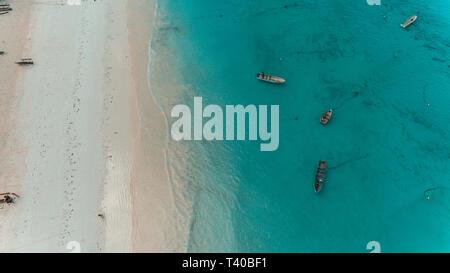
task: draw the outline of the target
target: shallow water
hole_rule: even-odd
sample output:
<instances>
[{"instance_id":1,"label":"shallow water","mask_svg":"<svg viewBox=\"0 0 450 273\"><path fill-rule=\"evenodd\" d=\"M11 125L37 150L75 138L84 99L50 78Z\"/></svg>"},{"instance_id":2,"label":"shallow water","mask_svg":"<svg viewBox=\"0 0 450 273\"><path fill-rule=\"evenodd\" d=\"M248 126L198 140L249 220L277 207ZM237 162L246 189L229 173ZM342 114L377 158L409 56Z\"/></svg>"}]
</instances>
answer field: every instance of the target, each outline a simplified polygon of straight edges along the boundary
<instances>
[{"instance_id":1,"label":"shallow water","mask_svg":"<svg viewBox=\"0 0 450 273\"><path fill-rule=\"evenodd\" d=\"M157 30L152 40L152 64L150 78L153 94L166 115L169 126L175 121L169 116L173 106L180 103L192 106L194 96L202 96L204 104L280 105L280 148L274 152L260 152L258 141L168 141L167 161L179 212L185 216L189 226L187 251L330 252L369 252L365 245L370 241L379 241L382 252L431 252L450 251L450 149L450 112L448 108L450 100L450 2L438 0L424 1L381 1L382 6L370 6L363 0L278 1L274 0L242 1L234 0L216 1L172 0L159 2ZM320 195L313 192L314 171L320 158L329 164L328 181ZM285 86L275 86L256 81L254 74L262 71L287 78ZM318 122L321 114L330 108L335 109L332 119L326 127ZM406 30L398 25L414 13L419 19ZM424 196L424 191L435 187L439 188L429 192L429 201Z\"/></svg>"}]
</instances>

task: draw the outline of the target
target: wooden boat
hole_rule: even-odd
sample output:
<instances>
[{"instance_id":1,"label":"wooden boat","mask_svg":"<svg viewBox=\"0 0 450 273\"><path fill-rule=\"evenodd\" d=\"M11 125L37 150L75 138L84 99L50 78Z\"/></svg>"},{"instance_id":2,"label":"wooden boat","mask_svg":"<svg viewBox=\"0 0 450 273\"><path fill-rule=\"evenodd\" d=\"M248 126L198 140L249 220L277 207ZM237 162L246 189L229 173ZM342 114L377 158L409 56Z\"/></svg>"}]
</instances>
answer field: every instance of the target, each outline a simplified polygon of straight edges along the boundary
<instances>
[{"instance_id":1,"label":"wooden boat","mask_svg":"<svg viewBox=\"0 0 450 273\"><path fill-rule=\"evenodd\" d=\"M16 194L11 192L6 192L8 193L1 193L0 196L0 204L5 203L9 204L14 203L15 199L19 197L20 196Z\"/></svg>"},{"instance_id":2,"label":"wooden boat","mask_svg":"<svg viewBox=\"0 0 450 273\"><path fill-rule=\"evenodd\" d=\"M269 75L267 75L263 73L258 73L257 75L257 79L268 82L272 83L279 84L285 83L285 79L284 79L280 77Z\"/></svg>"},{"instance_id":3,"label":"wooden boat","mask_svg":"<svg viewBox=\"0 0 450 273\"><path fill-rule=\"evenodd\" d=\"M412 24L415 20L416 22L417 16L415 15L413 15L401 24L402 27L405 28Z\"/></svg>"},{"instance_id":4,"label":"wooden boat","mask_svg":"<svg viewBox=\"0 0 450 273\"><path fill-rule=\"evenodd\" d=\"M320 121L323 125L327 124L331 118L332 114L332 109L331 109L321 115Z\"/></svg>"},{"instance_id":5,"label":"wooden boat","mask_svg":"<svg viewBox=\"0 0 450 273\"><path fill-rule=\"evenodd\" d=\"M322 160L320 160L318 164L318 166L315 177L314 187L314 191L317 193L319 193L321 191L325 181L326 177L325 178L326 172L326 162Z\"/></svg>"},{"instance_id":6,"label":"wooden boat","mask_svg":"<svg viewBox=\"0 0 450 273\"><path fill-rule=\"evenodd\" d=\"M32 59L30 58L25 58L21 59L21 61L15 63L17 64L22 65L33 65L34 63Z\"/></svg>"}]
</instances>

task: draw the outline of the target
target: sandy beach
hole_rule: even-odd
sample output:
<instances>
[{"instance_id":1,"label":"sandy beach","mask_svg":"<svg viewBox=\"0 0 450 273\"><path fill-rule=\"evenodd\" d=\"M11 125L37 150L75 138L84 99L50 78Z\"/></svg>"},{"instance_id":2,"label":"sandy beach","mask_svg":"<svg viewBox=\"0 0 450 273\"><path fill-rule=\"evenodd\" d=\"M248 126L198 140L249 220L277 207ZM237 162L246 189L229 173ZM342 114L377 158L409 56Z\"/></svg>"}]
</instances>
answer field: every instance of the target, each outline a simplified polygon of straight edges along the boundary
<instances>
[{"instance_id":1,"label":"sandy beach","mask_svg":"<svg viewBox=\"0 0 450 273\"><path fill-rule=\"evenodd\" d=\"M0 51L6 51L0 58L0 112L3 117L0 126L0 192L15 192L21 196L11 205L3 205L0 211L0 252L69 252L68 243L74 241L79 243L81 252L140 252L183 251L183 244L171 243L175 235L171 227L174 208L164 157L165 142L167 131L163 117L152 98L148 83L149 46L156 5L156 1L134 0L129 1L113 0L82 1L80 6L68 5L66 1L45 0L37 1L11 1L1 2L9 3L13 11L0 17ZM35 65L24 67L14 63L21 58L33 58Z\"/></svg>"}]
</instances>

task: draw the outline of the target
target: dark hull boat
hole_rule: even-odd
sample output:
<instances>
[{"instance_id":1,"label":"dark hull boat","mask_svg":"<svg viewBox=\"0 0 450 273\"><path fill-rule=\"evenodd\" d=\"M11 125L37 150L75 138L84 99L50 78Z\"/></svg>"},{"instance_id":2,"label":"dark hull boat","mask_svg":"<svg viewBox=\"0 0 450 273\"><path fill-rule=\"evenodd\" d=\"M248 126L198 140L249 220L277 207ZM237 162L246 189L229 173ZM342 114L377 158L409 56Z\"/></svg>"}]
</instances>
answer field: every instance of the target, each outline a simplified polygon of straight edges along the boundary
<instances>
[{"instance_id":1,"label":"dark hull boat","mask_svg":"<svg viewBox=\"0 0 450 273\"><path fill-rule=\"evenodd\" d=\"M8 11L12 11L12 8L10 8L9 4L0 4L0 15L7 14L10 12Z\"/></svg>"},{"instance_id":2,"label":"dark hull boat","mask_svg":"<svg viewBox=\"0 0 450 273\"><path fill-rule=\"evenodd\" d=\"M1 193L0 196L0 204L6 203L9 204L14 203L15 199L19 197L20 196L16 194L11 192L6 192L8 193Z\"/></svg>"},{"instance_id":3,"label":"dark hull boat","mask_svg":"<svg viewBox=\"0 0 450 273\"><path fill-rule=\"evenodd\" d=\"M332 109L330 109L330 110L326 112L321 116L320 121L323 125L327 124L331 118L332 114Z\"/></svg>"},{"instance_id":4,"label":"dark hull boat","mask_svg":"<svg viewBox=\"0 0 450 273\"><path fill-rule=\"evenodd\" d=\"M317 193L321 191L325 181L326 177L325 178L326 172L326 162L322 160L320 160L318 166L315 177L314 188L315 192Z\"/></svg>"}]
</instances>

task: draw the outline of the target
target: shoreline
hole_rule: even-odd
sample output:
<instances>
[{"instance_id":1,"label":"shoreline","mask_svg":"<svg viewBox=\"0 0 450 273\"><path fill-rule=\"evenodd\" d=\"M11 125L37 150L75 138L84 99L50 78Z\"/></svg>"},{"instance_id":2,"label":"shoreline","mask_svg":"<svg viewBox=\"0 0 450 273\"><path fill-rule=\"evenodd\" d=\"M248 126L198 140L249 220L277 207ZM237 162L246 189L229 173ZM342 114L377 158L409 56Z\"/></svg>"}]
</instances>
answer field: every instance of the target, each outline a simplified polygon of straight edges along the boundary
<instances>
[{"instance_id":1,"label":"shoreline","mask_svg":"<svg viewBox=\"0 0 450 273\"><path fill-rule=\"evenodd\" d=\"M136 102L133 106L133 114L136 126L134 132L134 155L132 168L131 191L133 207L132 223L133 227L133 252L181 252L185 250L184 243L180 240L177 231L177 223L178 217L168 172L166 164L166 141L168 137L168 130L164 115L152 94L149 76L151 63L151 40L154 35L153 31L157 23L158 1L134 0L136 1L128 1L128 13L129 41L131 48L132 72L136 90ZM148 61L143 63L143 59Z\"/></svg>"}]
</instances>

